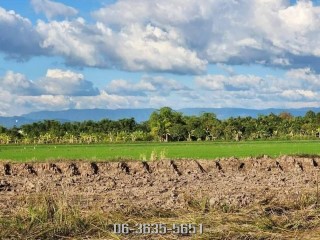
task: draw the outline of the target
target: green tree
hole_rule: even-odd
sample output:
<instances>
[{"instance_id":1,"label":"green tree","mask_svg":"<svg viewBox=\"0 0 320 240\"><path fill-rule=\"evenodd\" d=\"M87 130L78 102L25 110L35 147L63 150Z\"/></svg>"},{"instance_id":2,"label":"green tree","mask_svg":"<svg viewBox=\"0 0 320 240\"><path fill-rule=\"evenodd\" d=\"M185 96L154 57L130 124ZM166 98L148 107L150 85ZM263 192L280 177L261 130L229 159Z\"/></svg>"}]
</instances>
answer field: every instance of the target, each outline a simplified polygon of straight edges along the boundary
<instances>
[{"instance_id":1,"label":"green tree","mask_svg":"<svg viewBox=\"0 0 320 240\"><path fill-rule=\"evenodd\" d=\"M218 121L215 114L213 113L202 113L199 118L199 121L200 119L202 129L205 131L205 137L207 140L212 139L213 136L212 131L213 131L215 126L217 125Z\"/></svg>"},{"instance_id":2,"label":"green tree","mask_svg":"<svg viewBox=\"0 0 320 240\"><path fill-rule=\"evenodd\" d=\"M175 140L180 141L185 140L187 139L188 133L186 125L178 124L173 124L169 129L170 134L174 141Z\"/></svg>"},{"instance_id":3,"label":"green tree","mask_svg":"<svg viewBox=\"0 0 320 240\"><path fill-rule=\"evenodd\" d=\"M170 128L175 124L183 124L182 114L173 110L172 109L168 107L164 107L159 110L156 111L151 114L149 121L151 132L151 133L154 137L159 139L160 141L164 141L168 142L170 134Z\"/></svg>"}]
</instances>

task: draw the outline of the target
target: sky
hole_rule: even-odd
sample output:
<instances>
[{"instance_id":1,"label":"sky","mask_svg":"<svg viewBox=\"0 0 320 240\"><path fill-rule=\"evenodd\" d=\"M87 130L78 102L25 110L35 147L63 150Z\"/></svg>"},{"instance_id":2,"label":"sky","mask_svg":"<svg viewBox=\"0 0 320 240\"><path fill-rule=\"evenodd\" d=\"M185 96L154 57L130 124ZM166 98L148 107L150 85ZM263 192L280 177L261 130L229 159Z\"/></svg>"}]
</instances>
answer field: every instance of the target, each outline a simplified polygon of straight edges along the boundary
<instances>
[{"instance_id":1,"label":"sky","mask_svg":"<svg viewBox=\"0 0 320 240\"><path fill-rule=\"evenodd\" d=\"M129 108L157 108L168 106L177 109L195 107L233 107L254 109L320 107L320 0L313 0L167 0L62 0L58 1L50 0L0 0L0 116L16 116L31 112L45 110L86 109L101 108L106 109Z\"/></svg>"}]
</instances>

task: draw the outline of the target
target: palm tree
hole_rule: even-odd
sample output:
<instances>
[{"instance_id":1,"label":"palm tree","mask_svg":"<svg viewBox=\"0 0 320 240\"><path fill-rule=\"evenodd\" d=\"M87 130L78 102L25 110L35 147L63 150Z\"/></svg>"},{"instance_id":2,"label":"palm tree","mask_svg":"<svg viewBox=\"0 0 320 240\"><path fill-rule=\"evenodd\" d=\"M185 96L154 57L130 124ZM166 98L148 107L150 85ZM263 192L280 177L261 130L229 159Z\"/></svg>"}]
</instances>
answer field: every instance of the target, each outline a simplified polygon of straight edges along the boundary
<instances>
[{"instance_id":1,"label":"palm tree","mask_svg":"<svg viewBox=\"0 0 320 240\"><path fill-rule=\"evenodd\" d=\"M11 137L7 134L3 133L1 134L0 135L0 144L9 144L11 141Z\"/></svg>"}]
</instances>

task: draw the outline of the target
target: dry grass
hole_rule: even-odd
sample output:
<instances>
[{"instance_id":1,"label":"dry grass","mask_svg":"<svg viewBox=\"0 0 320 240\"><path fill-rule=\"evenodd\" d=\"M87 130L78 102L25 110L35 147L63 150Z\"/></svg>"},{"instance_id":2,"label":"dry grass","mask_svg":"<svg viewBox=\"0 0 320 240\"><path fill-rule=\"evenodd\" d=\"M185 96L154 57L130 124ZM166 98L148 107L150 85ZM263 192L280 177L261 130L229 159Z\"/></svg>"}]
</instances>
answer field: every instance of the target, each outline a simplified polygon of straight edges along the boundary
<instances>
[{"instance_id":1,"label":"dry grass","mask_svg":"<svg viewBox=\"0 0 320 240\"><path fill-rule=\"evenodd\" d=\"M85 199L70 197L66 195L56 195L42 194L26 196L18 200L22 203L18 209L11 209L0 216L0 239L143 239L141 235L121 236L113 234L113 223L126 223L130 224L141 223L191 223L204 223L204 234L193 236L178 236L174 235L152 236L145 236L146 239L245 239L319 239L320 233L320 211L315 203L316 197L313 193L309 195L304 195L296 199L292 199L281 203L271 202L239 209L234 206L220 206L216 208L211 208L208 203L208 199L195 199L190 196L185 196L188 200L188 208L184 210L174 211L163 210L155 208L146 210L136 209L133 205L121 211L115 212L104 212L97 202L94 207L85 206Z\"/></svg>"}]
</instances>

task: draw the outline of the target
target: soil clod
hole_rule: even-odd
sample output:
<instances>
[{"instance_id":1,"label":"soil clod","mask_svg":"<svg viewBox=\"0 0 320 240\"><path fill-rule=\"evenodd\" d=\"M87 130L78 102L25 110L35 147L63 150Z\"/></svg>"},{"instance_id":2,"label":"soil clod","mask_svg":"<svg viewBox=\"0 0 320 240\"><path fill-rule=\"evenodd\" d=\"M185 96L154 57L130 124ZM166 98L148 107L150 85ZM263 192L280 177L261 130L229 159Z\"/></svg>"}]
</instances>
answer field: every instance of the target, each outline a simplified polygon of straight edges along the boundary
<instances>
[{"instance_id":1,"label":"soil clod","mask_svg":"<svg viewBox=\"0 0 320 240\"><path fill-rule=\"evenodd\" d=\"M172 166L175 173L179 176L183 175L182 174L179 170L177 165L176 165L174 161L170 161L170 165Z\"/></svg>"},{"instance_id":2,"label":"soil clod","mask_svg":"<svg viewBox=\"0 0 320 240\"><path fill-rule=\"evenodd\" d=\"M300 169L301 171L305 171L304 170L303 166L301 162L297 162L297 166L299 170Z\"/></svg>"},{"instance_id":3,"label":"soil clod","mask_svg":"<svg viewBox=\"0 0 320 240\"><path fill-rule=\"evenodd\" d=\"M142 162L143 166L143 167L146 171L147 172L150 174L151 172L152 174L152 172L148 163L144 161Z\"/></svg>"},{"instance_id":4,"label":"soil clod","mask_svg":"<svg viewBox=\"0 0 320 240\"><path fill-rule=\"evenodd\" d=\"M5 176L6 175L11 175L11 166L9 164L5 164L4 167Z\"/></svg>"},{"instance_id":5,"label":"soil clod","mask_svg":"<svg viewBox=\"0 0 320 240\"><path fill-rule=\"evenodd\" d=\"M276 162L276 166L282 171L283 171L283 167L281 165L277 160Z\"/></svg>"},{"instance_id":6,"label":"soil clod","mask_svg":"<svg viewBox=\"0 0 320 240\"><path fill-rule=\"evenodd\" d=\"M123 162L121 162L120 165L121 170L125 172L126 174L130 174L130 169L127 163Z\"/></svg>"},{"instance_id":7,"label":"soil clod","mask_svg":"<svg viewBox=\"0 0 320 240\"><path fill-rule=\"evenodd\" d=\"M206 171L198 161L195 161L195 162L200 170L202 174L203 173L208 173Z\"/></svg>"},{"instance_id":8,"label":"soil clod","mask_svg":"<svg viewBox=\"0 0 320 240\"><path fill-rule=\"evenodd\" d=\"M0 182L0 192L5 191L11 191L11 187L10 183L6 182L8 181L2 180Z\"/></svg>"},{"instance_id":9,"label":"soil clod","mask_svg":"<svg viewBox=\"0 0 320 240\"><path fill-rule=\"evenodd\" d=\"M220 171L222 171L222 167L220 163L221 162L216 161L218 162L215 162L215 164L216 168Z\"/></svg>"},{"instance_id":10,"label":"soil clod","mask_svg":"<svg viewBox=\"0 0 320 240\"><path fill-rule=\"evenodd\" d=\"M245 165L244 163L241 163L238 169L240 170L244 169Z\"/></svg>"},{"instance_id":11,"label":"soil clod","mask_svg":"<svg viewBox=\"0 0 320 240\"><path fill-rule=\"evenodd\" d=\"M95 163L91 163L90 165L94 175L97 175L99 172L99 168L97 164Z\"/></svg>"},{"instance_id":12,"label":"soil clod","mask_svg":"<svg viewBox=\"0 0 320 240\"><path fill-rule=\"evenodd\" d=\"M312 163L314 167L318 167L318 164L316 160L314 159L312 159Z\"/></svg>"},{"instance_id":13,"label":"soil clod","mask_svg":"<svg viewBox=\"0 0 320 240\"><path fill-rule=\"evenodd\" d=\"M49 168L51 170L55 173L62 174L62 170L55 164L54 163L50 163Z\"/></svg>"},{"instance_id":14,"label":"soil clod","mask_svg":"<svg viewBox=\"0 0 320 240\"><path fill-rule=\"evenodd\" d=\"M33 167L32 165L27 164L26 163L24 167L28 172L28 173L33 175L37 175L37 173Z\"/></svg>"},{"instance_id":15,"label":"soil clod","mask_svg":"<svg viewBox=\"0 0 320 240\"><path fill-rule=\"evenodd\" d=\"M69 168L71 171L71 176L76 176L80 175L80 172L76 164L75 163L71 163L73 164L70 164Z\"/></svg>"}]
</instances>

